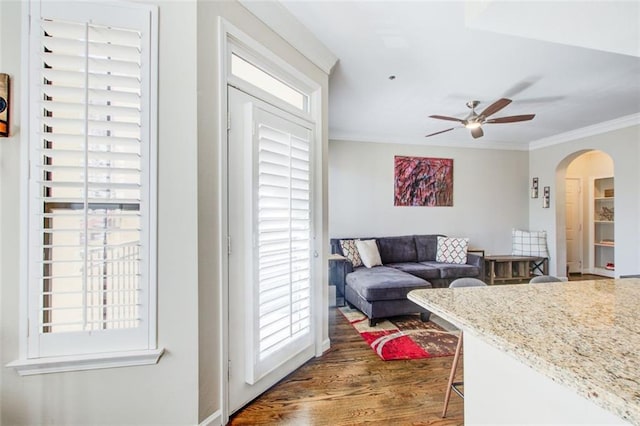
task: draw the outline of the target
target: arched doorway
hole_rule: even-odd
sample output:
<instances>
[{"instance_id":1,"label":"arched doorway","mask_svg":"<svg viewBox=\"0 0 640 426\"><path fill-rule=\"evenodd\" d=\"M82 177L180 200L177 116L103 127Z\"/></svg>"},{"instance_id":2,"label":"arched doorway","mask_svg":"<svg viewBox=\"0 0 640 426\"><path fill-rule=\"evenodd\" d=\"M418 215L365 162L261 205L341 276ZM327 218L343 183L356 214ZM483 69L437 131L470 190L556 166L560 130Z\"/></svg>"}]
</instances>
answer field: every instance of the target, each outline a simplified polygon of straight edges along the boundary
<instances>
[{"instance_id":1,"label":"arched doorway","mask_svg":"<svg viewBox=\"0 0 640 426\"><path fill-rule=\"evenodd\" d=\"M613 160L608 154L597 150L585 150L573 153L561 161L556 170L557 196L556 211L557 231L556 240L557 244L558 270L566 264L566 274L593 274L614 277L615 271L614 221L615 186Z\"/></svg>"}]
</instances>

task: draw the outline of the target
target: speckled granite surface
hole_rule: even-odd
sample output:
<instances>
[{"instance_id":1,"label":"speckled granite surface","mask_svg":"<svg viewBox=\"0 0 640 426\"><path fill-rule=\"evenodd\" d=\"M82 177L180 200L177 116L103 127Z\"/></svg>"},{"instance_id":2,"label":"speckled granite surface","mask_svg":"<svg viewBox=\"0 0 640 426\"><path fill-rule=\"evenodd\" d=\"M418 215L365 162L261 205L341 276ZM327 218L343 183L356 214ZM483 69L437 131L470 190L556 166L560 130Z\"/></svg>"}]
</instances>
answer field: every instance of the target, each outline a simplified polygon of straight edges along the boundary
<instances>
[{"instance_id":1,"label":"speckled granite surface","mask_svg":"<svg viewBox=\"0 0 640 426\"><path fill-rule=\"evenodd\" d=\"M625 279L536 284L524 284L448 289L415 290L409 293L409 299L425 307L467 332L471 332L495 347L514 356L522 362L554 380L573 389L596 404L635 424L640 425L640 279Z\"/></svg>"}]
</instances>

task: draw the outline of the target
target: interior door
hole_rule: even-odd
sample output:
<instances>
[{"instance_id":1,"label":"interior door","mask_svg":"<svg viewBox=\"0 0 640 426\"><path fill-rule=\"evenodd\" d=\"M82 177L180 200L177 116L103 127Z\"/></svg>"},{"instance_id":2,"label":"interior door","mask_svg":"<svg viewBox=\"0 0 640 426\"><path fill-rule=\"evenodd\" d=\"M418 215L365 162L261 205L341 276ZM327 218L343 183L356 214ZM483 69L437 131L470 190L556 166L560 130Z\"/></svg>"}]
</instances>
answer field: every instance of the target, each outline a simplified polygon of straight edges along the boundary
<instances>
[{"instance_id":1,"label":"interior door","mask_svg":"<svg viewBox=\"0 0 640 426\"><path fill-rule=\"evenodd\" d=\"M228 405L229 413L233 413L314 356L314 331L311 312L312 281L311 242L311 156L312 125L293 115L229 86L228 95L230 123L228 136L229 262L229 346Z\"/></svg>"},{"instance_id":2,"label":"interior door","mask_svg":"<svg viewBox=\"0 0 640 426\"><path fill-rule=\"evenodd\" d=\"M581 180L576 178L566 178L566 242L567 252L566 254L569 273L582 273L582 260L583 256L582 241L582 212L581 205L582 201L581 194Z\"/></svg>"}]
</instances>

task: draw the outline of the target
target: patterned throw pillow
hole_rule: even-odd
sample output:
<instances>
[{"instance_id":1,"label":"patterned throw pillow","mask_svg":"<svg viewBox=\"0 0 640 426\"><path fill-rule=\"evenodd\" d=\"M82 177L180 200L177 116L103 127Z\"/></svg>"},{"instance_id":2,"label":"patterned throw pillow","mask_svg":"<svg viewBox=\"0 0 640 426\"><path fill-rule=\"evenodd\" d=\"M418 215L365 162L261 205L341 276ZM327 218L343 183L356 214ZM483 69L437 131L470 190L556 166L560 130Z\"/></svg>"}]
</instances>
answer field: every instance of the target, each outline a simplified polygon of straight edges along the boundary
<instances>
[{"instance_id":1,"label":"patterned throw pillow","mask_svg":"<svg viewBox=\"0 0 640 426\"><path fill-rule=\"evenodd\" d=\"M546 241L546 231L526 231L514 229L512 231L512 255L519 256L534 256L548 258L549 256Z\"/></svg>"},{"instance_id":2,"label":"patterned throw pillow","mask_svg":"<svg viewBox=\"0 0 640 426\"><path fill-rule=\"evenodd\" d=\"M350 260L353 265L353 267L357 267L362 266L362 261L355 243L355 240L340 240L340 244L345 257Z\"/></svg>"},{"instance_id":3,"label":"patterned throw pillow","mask_svg":"<svg viewBox=\"0 0 640 426\"><path fill-rule=\"evenodd\" d=\"M371 268L374 266L381 266L382 264L381 258L379 252L375 239L371 240L359 240L355 241L355 243L362 261L363 265L367 268Z\"/></svg>"},{"instance_id":4,"label":"patterned throw pillow","mask_svg":"<svg viewBox=\"0 0 640 426\"><path fill-rule=\"evenodd\" d=\"M436 261L446 263L463 264L467 264L467 256L468 238L439 237L437 241L437 246Z\"/></svg>"}]
</instances>

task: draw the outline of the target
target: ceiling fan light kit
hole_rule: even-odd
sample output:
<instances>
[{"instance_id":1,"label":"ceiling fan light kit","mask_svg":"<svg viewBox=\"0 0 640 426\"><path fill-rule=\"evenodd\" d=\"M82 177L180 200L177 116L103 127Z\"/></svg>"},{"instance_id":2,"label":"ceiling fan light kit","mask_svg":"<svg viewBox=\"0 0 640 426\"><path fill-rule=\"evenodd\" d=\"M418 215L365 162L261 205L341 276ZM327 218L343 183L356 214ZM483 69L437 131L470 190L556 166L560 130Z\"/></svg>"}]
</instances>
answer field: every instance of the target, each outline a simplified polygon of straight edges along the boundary
<instances>
[{"instance_id":1,"label":"ceiling fan light kit","mask_svg":"<svg viewBox=\"0 0 640 426\"><path fill-rule=\"evenodd\" d=\"M428 117L443 120L459 122L464 127L471 130L471 134L474 139L484 136L482 128L482 124L488 124L511 123L532 120L536 114L532 114L513 116L508 116L489 119L488 117L500 111L513 101L506 98L501 98L493 103L483 110L480 114L476 113L475 108L481 103L476 100L467 102L466 105L472 111L463 119L439 115L432 115ZM426 137L433 136L456 129L454 128L448 129L426 135Z\"/></svg>"}]
</instances>

